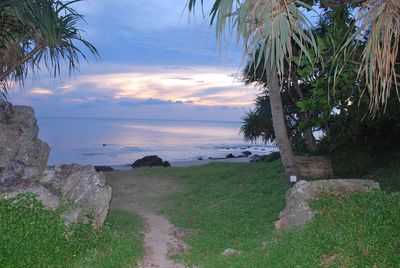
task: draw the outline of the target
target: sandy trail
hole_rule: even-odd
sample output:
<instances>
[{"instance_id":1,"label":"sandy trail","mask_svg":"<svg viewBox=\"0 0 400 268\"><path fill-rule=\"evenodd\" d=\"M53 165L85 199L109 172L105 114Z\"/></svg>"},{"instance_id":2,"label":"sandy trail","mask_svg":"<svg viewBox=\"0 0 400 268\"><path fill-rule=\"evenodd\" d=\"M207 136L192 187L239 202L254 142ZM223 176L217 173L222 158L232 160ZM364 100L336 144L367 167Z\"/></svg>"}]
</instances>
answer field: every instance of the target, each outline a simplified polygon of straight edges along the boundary
<instances>
[{"instance_id":1,"label":"sandy trail","mask_svg":"<svg viewBox=\"0 0 400 268\"><path fill-rule=\"evenodd\" d=\"M166 217L157 213L158 209L157 205L154 199L179 190L179 187L171 181L164 178L162 179L155 177L149 177L143 178L132 172L112 172L106 174L107 182L113 189L113 198L111 204L111 208L121 209L138 215L144 220L146 225L144 241L145 253L145 257L139 265L140 268L150 268L154 267L167 268L183 268L186 266L174 262L169 259L168 255L171 249L182 247L182 241L178 241L172 234L173 226Z\"/></svg>"}]
</instances>

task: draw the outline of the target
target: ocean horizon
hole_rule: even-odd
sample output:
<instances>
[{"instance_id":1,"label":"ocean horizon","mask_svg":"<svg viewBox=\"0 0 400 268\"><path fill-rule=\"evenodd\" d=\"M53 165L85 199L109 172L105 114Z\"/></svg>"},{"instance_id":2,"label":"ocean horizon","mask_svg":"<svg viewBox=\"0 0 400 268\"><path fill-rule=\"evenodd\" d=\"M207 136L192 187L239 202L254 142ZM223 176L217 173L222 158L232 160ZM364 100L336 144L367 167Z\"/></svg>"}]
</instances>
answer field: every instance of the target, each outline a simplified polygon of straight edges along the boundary
<instances>
[{"instance_id":1,"label":"ocean horizon","mask_svg":"<svg viewBox=\"0 0 400 268\"><path fill-rule=\"evenodd\" d=\"M131 164L136 160L148 155L157 155L166 161L175 162L196 160L200 158L206 159L210 157L217 158L222 158L231 153L236 156L240 155L242 151L249 151L255 154L265 155L277 150L274 144L253 143L245 142L240 132L241 122L231 121L185 120L153 119L94 118L54 117L38 117L39 137L50 145L51 149L48 165L55 165L65 163L74 163L96 165L120 165Z\"/></svg>"}]
</instances>

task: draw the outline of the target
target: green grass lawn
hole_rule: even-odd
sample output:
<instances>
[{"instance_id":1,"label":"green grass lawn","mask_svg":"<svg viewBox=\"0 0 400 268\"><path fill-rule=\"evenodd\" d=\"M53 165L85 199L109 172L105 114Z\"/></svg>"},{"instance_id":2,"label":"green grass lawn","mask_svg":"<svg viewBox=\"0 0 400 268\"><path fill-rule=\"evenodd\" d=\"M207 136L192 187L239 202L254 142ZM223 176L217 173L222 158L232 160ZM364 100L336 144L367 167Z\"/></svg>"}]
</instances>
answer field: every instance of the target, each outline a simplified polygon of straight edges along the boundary
<instances>
[{"instance_id":1,"label":"green grass lawn","mask_svg":"<svg viewBox=\"0 0 400 268\"><path fill-rule=\"evenodd\" d=\"M304 226L276 234L274 226L280 211L285 207L285 194L289 186L283 179L283 169L279 160L271 163L249 164L231 164L213 163L205 166L185 168L147 168L135 170L135 176L168 178L174 180L182 190L156 201L163 206L162 212L168 215L173 223L178 227L194 229L196 233L185 241L190 245L190 251L176 258L190 266L216 268L225 267L400 267L400 198L399 185L400 177L399 166L394 163L373 171L370 177L379 181L385 192L355 193L344 198L328 196L311 204L319 214ZM0 267L133 267L143 255L141 229L142 223L130 214L120 211L111 211L103 228L99 231L93 231L88 225L77 225L67 229L59 217L60 211L50 212L43 210L41 204L30 194L18 199L0 200ZM225 257L221 254L227 248L238 250L240 254Z\"/></svg>"},{"instance_id":2,"label":"green grass lawn","mask_svg":"<svg viewBox=\"0 0 400 268\"><path fill-rule=\"evenodd\" d=\"M142 175L163 176L175 180L183 186L183 192L176 193L163 200L165 207L163 212L170 216L173 223L179 227L195 229L197 233L186 240L192 249L177 259L191 266L208 267L278 267L398 267L400 263L400 193L364 193L350 195L344 199L337 197L329 197L313 204L316 210L322 212L305 226L278 234L274 231L274 224L285 205L284 195L289 186L282 179L282 165L277 161L269 164L225 164L215 163L201 167L166 169L143 169L139 171ZM236 256L222 256L221 253L228 248L232 248L242 252Z\"/></svg>"},{"instance_id":3,"label":"green grass lawn","mask_svg":"<svg viewBox=\"0 0 400 268\"><path fill-rule=\"evenodd\" d=\"M111 211L103 228L99 231L93 231L90 226L81 224L66 228L59 216L60 211L44 211L42 205L33 194L7 200L0 200L0 267L132 267L143 254L141 243L141 236L139 230L142 226L141 222L130 214L120 211Z\"/></svg>"}]
</instances>

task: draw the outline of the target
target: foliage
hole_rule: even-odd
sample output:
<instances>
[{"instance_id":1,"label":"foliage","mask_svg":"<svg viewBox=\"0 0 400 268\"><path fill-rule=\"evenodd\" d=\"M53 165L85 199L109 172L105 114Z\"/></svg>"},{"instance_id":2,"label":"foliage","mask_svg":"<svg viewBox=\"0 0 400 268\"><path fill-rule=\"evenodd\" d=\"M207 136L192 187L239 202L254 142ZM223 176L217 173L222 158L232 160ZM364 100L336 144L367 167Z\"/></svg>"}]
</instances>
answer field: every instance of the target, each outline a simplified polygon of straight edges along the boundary
<instances>
[{"instance_id":1,"label":"foliage","mask_svg":"<svg viewBox=\"0 0 400 268\"><path fill-rule=\"evenodd\" d=\"M210 12L212 25L215 21L216 35L220 37L225 30L232 34L236 31L236 35L244 40L244 54L251 53L255 66L259 66L262 58L266 59L263 68L269 63L271 68L275 67L281 79L287 67L285 62L289 63L289 69L295 58L293 53L296 48L300 50L298 62L303 62L305 58L315 71L320 64L324 68L325 62L320 55L315 33L311 30L312 26L302 12L302 6L312 10L311 5L315 4L326 10L334 8L338 5L345 6L349 13L358 13L346 34L339 39L331 39L334 44L335 52L332 56L332 67L329 75L333 80L332 88L339 88L336 82L344 73L349 64L356 67L358 80L362 81L368 95L370 104L369 109L374 113L387 103L391 94L398 89L397 83L400 76L397 68L399 64L398 59L400 30L400 0L339 1L306 1L310 6L301 1L287 0L282 1L276 0L216 0ZM354 52L354 44L360 44L363 53ZM191 12L198 1L189 0L189 9ZM257 57L256 49L260 51ZM362 2L361 8L357 9Z\"/></svg>"},{"instance_id":2,"label":"foliage","mask_svg":"<svg viewBox=\"0 0 400 268\"><path fill-rule=\"evenodd\" d=\"M137 219L120 212L113 212L108 218L104 227L99 231L94 231L89 224L79 224L66 227L60 217L62 210L50 211L45 211L41 203L34 194L25 194L12 199L0 199L0 267L7 267L111 267L121 267L130 265L142 256L141 242L137 234L138 230L141 226Z\"/></svg>"},{"instance_id":3,"label":"foliage","mask_svg":"<svg viewBox=\"0 0 400 268\"><path fill-rule=\"evenodd\" d=\"M256 99L254 109L247 112L243 118L243 123L241 130L246 140L253 142L260 139L265 142L270 142L275 140L275 135L273 127L270 99L269 98L269 90L267 86L267 76L262 67L257 67L250 58L242 73L243 82L247 85L254 84L261 87L263 91ZM302 127L301 123L308 118L308 112L300 110L297 104L309 96L307 83L298 84L299 78L297 73L298 67L293 63L291 68L288 67L282 77L282 87L281 94L283 110L289 138L292 144L297 149L304 150L305 145L302 133L307 127ZM264 59L261 59L261 65L263 65Z\"/></svg>"},{"instance_id":4,"label":"foliage","mask_svg":"<svg viewBox=\"0 0 400 268\"><path fill-rule=\"evenodd\" d=\"M7 89L13 85L13 81L23 83L29 71L39 70L42 63L54 77L60 73L61 65L64 61L68 65L70 73L78 69L80 57L86 58L82 48L88 49L91 54L97 56L98 52L94 46L83 37L77 25L83 20L82 15L77 12L71 5L82 0L65 1L55 0L9 0L0 2L0 81L2 89L2 96L6 97Z\"/></svg>"},{"instance_id":5,"label":"foliage","mask_svg":"<svg viewBox=\"0 0 400 268\"><path fill-rule=\"evenodd\" d=\"M244 54L251 53L256 66L258 66L264 57L264 69L270 62L270 67L275 66L279 75L283 75L285 71L285 59L292 63L293 53L292 41L302 50L301 55L307 58L311 62L315 62L312 56L317 50L317 46L314 37L310 31L304 31L304 28L310 27L310 22L298 7L298 5L305 5L300 1L291 1L269 0L270 1L256 0L237 1L229 0L216 0L210 12L211 20L211 24L215 23L216 32L219 39L223 36L224 32L228 27L230 32L236 32L237 38L242 38L244 42ZM189 0L188 6L190 11L194 10L197 0ZM255 52L258 47L260 53L256 54Z\"/></svg>"},{"instance_id":6,"label":"foliage","mask_svg":"<svg viewBox=\"0 0 400 268\"><path fill-rule=\"evenodd\" d=\"M391 150L391 148L399 148L398 138L399 134L400 118L398 103L394 97L386 101L386 113L377 110L374 117L368 117L369 101L361 96L361 81L357 79L357 65L353 63L347 63L340 77L335 82L338 90L329 91L330 83L329 74L335 67L339 59L334 58L339 46L333 40L344 40L353 28L354 20L350 16L350 9L345 5L338 5L324 11L319 22L319 26L314 30L320 50L320 54L325 63L323 68L322 64L316 69L312 69L308 62L303 62L299 64L292 63L292 75L285 74L282 86L282 98L292 143L297 144L302 140L301 131L310 128L314 131L323 131L325 136L321 143L322 151L329 154L336 150L351 146L354 152L367 149L369 154L376 154L383 150ZM273 131L268 128L272 125L268 100L268 90L264 94L256 99L255 110L248 112L244 118L242 131L247 139L254 140L261 137L273 140ZM256 82L264 86L266 82L265 74L260 70L255 70L251 60L247 64L244 73L245 83ZM353 55L362 54L361 49L354 44L351 48ZM296 77L295 81L290 81L289 77ZM297 79L302 82L296 84ZM301 92L301 98L297 92ZM296 85L299 89L295 90Z\"/></svg>"}]
</instances>

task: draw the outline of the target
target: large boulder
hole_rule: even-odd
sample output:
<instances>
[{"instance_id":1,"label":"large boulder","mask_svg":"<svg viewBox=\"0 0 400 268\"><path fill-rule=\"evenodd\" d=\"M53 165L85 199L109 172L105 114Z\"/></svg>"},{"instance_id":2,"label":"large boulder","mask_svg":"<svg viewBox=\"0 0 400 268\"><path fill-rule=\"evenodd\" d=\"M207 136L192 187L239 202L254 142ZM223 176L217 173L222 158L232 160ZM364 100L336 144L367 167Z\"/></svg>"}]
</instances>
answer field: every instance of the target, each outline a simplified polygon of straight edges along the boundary
<instances>
[{"instance_id":1,"label":"large boulder","mask_svg":"<svg viewBox=\"0 0 400 268\"><path fill-rule=\"evenodd\" d=\"M102 226L107 216L112 195L112 190L105 182L104 174L96 172L94 166L83 166L76 164L72 164L70 165L64 165L56 166L54 170L47 171L39 182L60 195L62 199L73 204L73 206L70 210L65 212L63 216L67 222L74 223L81 221L85 222L88 221L88 215L90 215L93 221L93 227L98 228Z\"/></svg>"},{"instance_id":2,"label":"large boulder","mask_svg":"<svg viewBox=\"0 0 400 268\"><path fill-rule=\"evenodd\" d=\"M136 160L132 165L131 164L132 168L144 167L163 166L163 160L159 157L156 155L150 155L152 156L147 156L143 158Z\"/></svg>"},{"instance_id":3,"label":"large boulder","mask_svg":"<svg viewBox=\"0 0 400 268\"><path fill-rule=\"evenodd\" d=\"M280 218L275 225L276 229L279 230L290 228L302 225L315 216L315 212L310 207L308 203L311 200L320 198L322 194L333 193L340 195L344 195L355 191L362 192L366 192L375 189L380 190L379 183L370 180L350 179L343 180L339 179L337 180L324 180L307 182L309 181L300 181L287 191L286 196L286 208L279 214Z\"/></svg>"},{"instance_id":4,"label":"large boulder","mask_svg":"<svg viewBox=\"0 0 400 268\"><path fill-rule=\"evenodd\" d=\"M20 194L29 193L27 192L34 193L38 196L38 198L42 203L45 209L49 210L53 210L57 208L60 204L60 198L54 193L37 182L27 179L5 178L0 184L0 198L14 198Z\"/></svg>"},{"instance_id":5,"label":"large boulder","mask_svg":"<svg viewBox=\"0 0 400 268\"><path fill-rule=\"evenodd\" d=\"M241 153L245 156L247 157L253 154L251 153L253 152L247 151L242 151Z\"/></svg>"},{"instance_id":6,"label":"large boulder","mask_svg":"<svg viewBox=\"0 0 400 268\"><path fill-rule=\"evenodd\" d=\"M22 106L14 106L10 103L5 101L0 101L0 178L9 177L13 167L9 167L18 162L19 167L23 166L23 173L20 168L12 177L15 175L21 178L31 178L40 176L46 167L50 151L49 145L37 138L39 130L32 107ZM3 174L4 172L8 174Z\"/></svg>"},{"instance_id":7,"label":"large boulder","mask_svg":"<svg viewBox=\"0 0 400 268\"><path fill-rule=\"evenodd\" d=\"M115 171L115 169L109 166L95 166L95 170L98 172L111 172Z\"/></svg>"}]
</instances>

